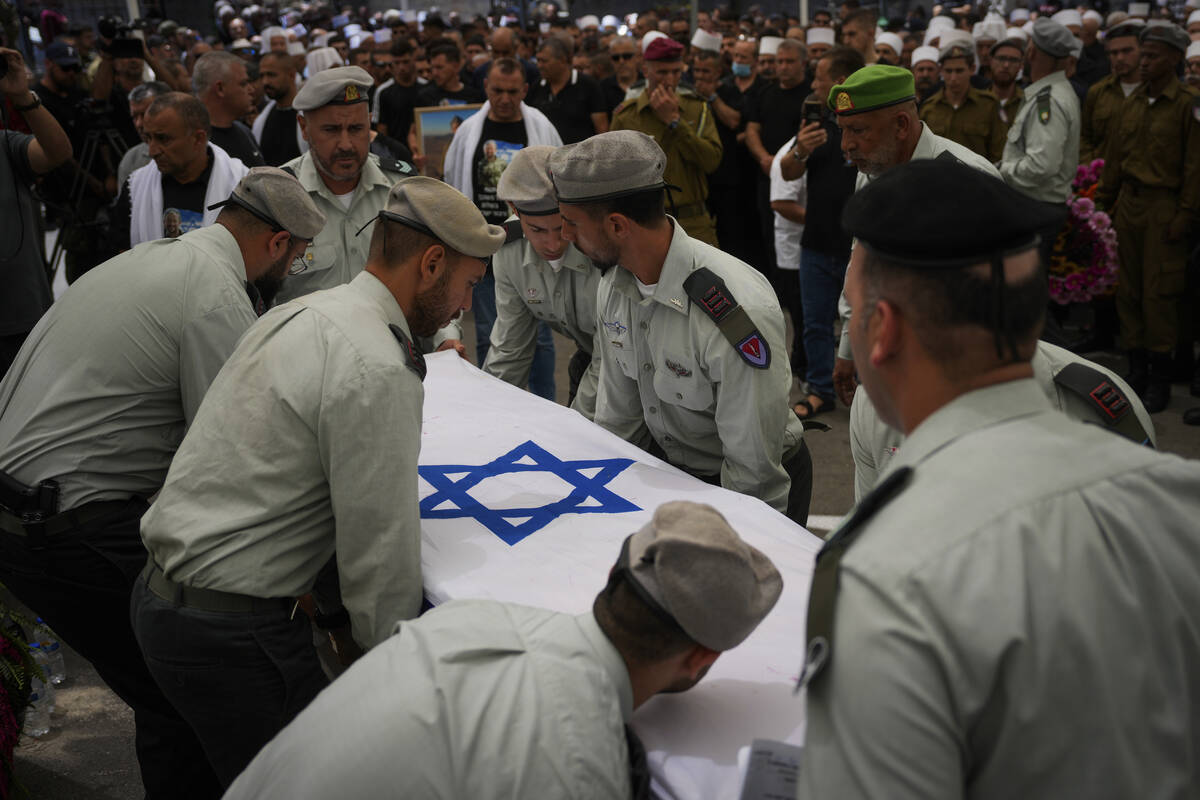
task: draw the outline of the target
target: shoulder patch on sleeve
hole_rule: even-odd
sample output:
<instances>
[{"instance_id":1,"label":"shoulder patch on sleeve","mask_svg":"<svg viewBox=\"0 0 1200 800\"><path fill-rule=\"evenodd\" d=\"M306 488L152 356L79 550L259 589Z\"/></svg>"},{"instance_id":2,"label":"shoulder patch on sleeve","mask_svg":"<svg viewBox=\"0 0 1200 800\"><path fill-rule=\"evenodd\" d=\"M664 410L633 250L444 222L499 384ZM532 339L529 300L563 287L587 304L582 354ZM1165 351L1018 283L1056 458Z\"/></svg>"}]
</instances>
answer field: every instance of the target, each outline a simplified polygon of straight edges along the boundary
<instances>
[{"instance_id":1,"label":"shoulder patch on sleeve","mask_svg":"<svg viewBox=\"0 0 1200 800\"><path fill-rule=\"evenodd\" d=\"M771 355L768 343L758 330L753 321L728 290L723 280L706 268L700 268L689 275L682 284L689 297L706 315L710 317L741 358L752 367L765 370L770 367Z\"/></svg>"},{"instance_id":2,"label":"shoulder patch on sleeve","mask_svg":"<svg viewBox=\"0 0 1200 800\"><path fill-rule=\"evenodd\" d=\"M427 372L424 356L399 326L389 323L389 328L399 344L405 356L407 364L418 376L423 383Z\"/></svg>"}]
</instances>

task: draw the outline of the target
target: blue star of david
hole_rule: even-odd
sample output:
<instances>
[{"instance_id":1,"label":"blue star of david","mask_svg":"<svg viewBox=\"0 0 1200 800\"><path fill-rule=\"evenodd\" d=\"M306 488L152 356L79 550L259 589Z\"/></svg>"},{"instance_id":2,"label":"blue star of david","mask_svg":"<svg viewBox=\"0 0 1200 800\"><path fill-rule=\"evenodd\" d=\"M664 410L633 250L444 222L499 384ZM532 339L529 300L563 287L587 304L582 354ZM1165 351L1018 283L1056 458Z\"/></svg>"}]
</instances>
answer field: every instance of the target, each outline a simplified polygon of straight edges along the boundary
<instances>
[{"instance_id":1,"label":"blue star of david","mask_svg":"<svg viewBox=\"0 0 1200 800\"><path fill-rule=\"evenodd\" d=\"M423 519L474 518L511 547L559 517L568 514L603 513L622 513L642 510L638 506L609 490L606 485L633 463L632 459L618 458L563 461L531 441L527 441L487 464L419 466L419 474L437 490L421 501L420 512ZM468 490L487 478L503 474L521 472L548 472L571 484L575 488L563 499L537 508L489 509L469 494ZM593 477L583 474L583 470L598 470ZM439 509L448 500L454 507ZM465 473L456 480L449 475ZM519 523L511 522L512 518L524 519ZM596 501L585 506L590 499Z\"/></svg>"}]
</instances>

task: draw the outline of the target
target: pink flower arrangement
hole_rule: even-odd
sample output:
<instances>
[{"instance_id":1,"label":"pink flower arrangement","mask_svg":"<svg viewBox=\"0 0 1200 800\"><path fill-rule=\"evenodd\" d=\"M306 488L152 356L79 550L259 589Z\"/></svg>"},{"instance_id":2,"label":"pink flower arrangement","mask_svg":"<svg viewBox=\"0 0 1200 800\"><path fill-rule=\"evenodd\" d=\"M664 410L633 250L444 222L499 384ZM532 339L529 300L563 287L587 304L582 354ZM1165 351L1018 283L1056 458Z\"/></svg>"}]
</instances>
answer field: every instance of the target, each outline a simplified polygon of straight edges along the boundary
<instances>
[{"instance_id":1,"label":"pink flower arrangement","mask_svg":"<svg viewBox=\"0 0 1200 800\"><path fill-rule=\"evenodd\" d=\"M1098 159L1088 164L1078 166L1073 186L1077 194L1068 201L1068 220L1057 239L1049 268L1049 290L1051 298L1059 304L1084 303L1095 297L1111 293L1115 287L1118 264L1117 241L1110 217L1098 209L1093 199L1105 162Z\"/></svg>"}]
</instances>

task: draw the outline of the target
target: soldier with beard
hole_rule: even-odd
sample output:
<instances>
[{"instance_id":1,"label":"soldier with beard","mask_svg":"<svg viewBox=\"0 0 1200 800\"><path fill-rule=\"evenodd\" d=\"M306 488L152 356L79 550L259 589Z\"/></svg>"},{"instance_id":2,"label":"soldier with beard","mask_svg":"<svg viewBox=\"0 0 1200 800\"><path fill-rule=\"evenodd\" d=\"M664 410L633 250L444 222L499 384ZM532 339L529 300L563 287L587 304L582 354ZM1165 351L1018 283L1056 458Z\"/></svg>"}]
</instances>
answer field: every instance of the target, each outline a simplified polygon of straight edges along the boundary
<instances>
[{"instance_id":1,"label":"soldier with beard","mask_svg":"<svg viewBox=\"0 0 1200 800\"><path fill-rule=\"evenodd\" d=\"M318 606L317 624L334 632L344 660L386 638L397 620L415 618L422 601L417 475L422 419L424 363L412 337L429 336L471 304L472 287L483 277L486 262L505 241L504 229L487 223L471 201L447 184L421 176L397 182L375 222L365 269L347 284L276 307L246 334L213 385L176 456L159 497L143 521L142 536L151 557L133 591L132 611L136 635L154 678L203 743L205 752L224 786L326 685L307 618L295 613L296 598L314 592Z\"/></svg>"},{"instance_id":2,"label":"soldier with beard","mask_svg":"<svg viewBox=\"0 0 1200 800\"><path fill-rule=\"evenodd\" d=\"M130 591L147 557L138 530L148 499L162 488L172 458L207 389L241 337L256 320L253 283L270 293L325 222L297 180L275 168L256 168L239 182L212 226L139 245L82 276L43 317L28 338L0 387L0 579L19 599L47 621L136 713L138 756L148 797L202 797L220 793L213 773L193 732L155 685L138 649L129 620Z\"/></svg>"}]
</instances>

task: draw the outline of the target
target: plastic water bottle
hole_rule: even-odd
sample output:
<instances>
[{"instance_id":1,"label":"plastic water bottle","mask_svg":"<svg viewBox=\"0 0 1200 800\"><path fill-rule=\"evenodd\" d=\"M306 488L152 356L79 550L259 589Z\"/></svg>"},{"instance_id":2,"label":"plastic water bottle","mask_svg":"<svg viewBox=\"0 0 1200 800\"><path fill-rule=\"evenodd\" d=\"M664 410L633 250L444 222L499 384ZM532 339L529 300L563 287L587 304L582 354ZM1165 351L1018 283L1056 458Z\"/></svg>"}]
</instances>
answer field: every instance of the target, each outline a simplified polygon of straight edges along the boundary
<instances>
[{"instance_id":1,"label":"plastic water bottle","mask_svg":"<svg viewBox=\"0 0 1200 800\"><path fill-rule=\"evenodd\" d=\"M29 705L26 710L23 730L28 736L39 737L46 735L50 729L50 718L49 699L47 695L48 686L38 677L34 676L31 679L31 691Z\"/></svg>"},{"instance_id":2,"label":"plastic water bottle","mask_svg":"<svg viewBox=\"0 0 1200 800\"><path fill-rule=\"evenodd\" d=\"M46 655L48 664L46 670L49 681L54 685L61 685L66 678L64 657L60 643L54 634L39 616L35 630L35 637Z\"/></svg>"},{"instance_id":3,"label":"plastic water bottle","mask_svg":"<svg viewBox=\"0 0 1200 800\"><path fill-rule=\"evenodd\" d=\"M34 642L29 645L35 661L41 669L44 675L49 679L50 673L50 666L48 657L44 649L39 642ZM56 707L56 699L53 685L49 680L45 681L38 679L42 684L42 690L39 694L43 699L47 714L52 714Z\"/></svg>"}]
</instances>

